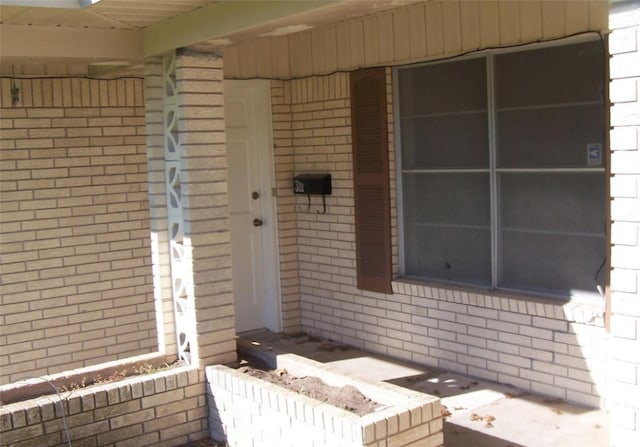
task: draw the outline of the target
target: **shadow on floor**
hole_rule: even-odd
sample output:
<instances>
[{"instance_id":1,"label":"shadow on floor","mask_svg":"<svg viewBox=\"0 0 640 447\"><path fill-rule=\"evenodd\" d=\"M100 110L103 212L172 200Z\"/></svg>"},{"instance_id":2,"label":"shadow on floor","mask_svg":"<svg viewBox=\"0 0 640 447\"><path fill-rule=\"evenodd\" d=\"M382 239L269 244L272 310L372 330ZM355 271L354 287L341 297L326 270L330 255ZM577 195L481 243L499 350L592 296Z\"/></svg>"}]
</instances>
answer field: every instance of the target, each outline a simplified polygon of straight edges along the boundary
<instances>
[{"instance_id":1,"label":"shadow on floor","mask_svg":"<svg viewBox=\"0 0 640 447\"><path fill-rule=\"evenodd\" d=\"M369 353L330 341L317 339L304 334L289 336L263 330L241 334L238 339L238 351L241 357L249 355L271 368L277 369L277 354L292 353L323 363L331 363L332 369L390 383L440 397L445 410L444 435L444 447L600 447L608 445L608 416L604 411L573 406L557 399L552 399L520 392L514 388L436 369L408 363Z\"/></svg>"}]
</instances>

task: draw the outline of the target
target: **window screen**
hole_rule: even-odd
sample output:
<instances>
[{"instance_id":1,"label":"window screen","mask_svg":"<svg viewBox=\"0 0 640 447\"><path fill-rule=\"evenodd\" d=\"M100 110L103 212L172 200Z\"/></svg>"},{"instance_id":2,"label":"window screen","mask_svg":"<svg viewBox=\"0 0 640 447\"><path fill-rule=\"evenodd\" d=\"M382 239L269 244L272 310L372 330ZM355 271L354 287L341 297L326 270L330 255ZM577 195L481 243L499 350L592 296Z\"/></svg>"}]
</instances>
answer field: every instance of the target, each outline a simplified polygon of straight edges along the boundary
<instances>
[{"instance_id":1,"label":"window screen","mask_svg":"<svg viewBox=\"0 0 640 447\"><path fill-rule=\"evenodd\" d=\"M404 274L414 277L486 285L496 288L513 289L564 297L595 294L603 271L605 256L605 194L604 143L605 127L603 50L600 41L521 51L490 53L483 57L404 68L397 70L402 201Z\"/></svg>"}]
</instances>

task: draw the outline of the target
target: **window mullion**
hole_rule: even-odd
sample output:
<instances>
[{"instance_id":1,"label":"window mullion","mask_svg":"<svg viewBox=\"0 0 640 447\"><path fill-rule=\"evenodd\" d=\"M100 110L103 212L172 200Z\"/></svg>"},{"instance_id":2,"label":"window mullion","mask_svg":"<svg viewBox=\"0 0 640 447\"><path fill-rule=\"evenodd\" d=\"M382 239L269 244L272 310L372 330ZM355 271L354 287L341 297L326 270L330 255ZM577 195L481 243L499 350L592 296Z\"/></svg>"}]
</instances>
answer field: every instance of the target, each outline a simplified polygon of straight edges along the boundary
<instances>
[{"instance_id":1,"label":"window mullion","mask_svg":"<svg viewBox=\"0 0 640 447\"><path fill-rule=\"evenodd\" d=\"M492 54L487 54L487 61L486 65L487 73L487 93L489 152L490 188L490 223L491 227L490 231L491 247L491 286L496 289L498 285L499 265L499 261L498 257L499 249L499 237L498 226L499 222L498 197L497 158L496 123L495 89L494 76L494 59Z\"/></svg>"}]
</instances>

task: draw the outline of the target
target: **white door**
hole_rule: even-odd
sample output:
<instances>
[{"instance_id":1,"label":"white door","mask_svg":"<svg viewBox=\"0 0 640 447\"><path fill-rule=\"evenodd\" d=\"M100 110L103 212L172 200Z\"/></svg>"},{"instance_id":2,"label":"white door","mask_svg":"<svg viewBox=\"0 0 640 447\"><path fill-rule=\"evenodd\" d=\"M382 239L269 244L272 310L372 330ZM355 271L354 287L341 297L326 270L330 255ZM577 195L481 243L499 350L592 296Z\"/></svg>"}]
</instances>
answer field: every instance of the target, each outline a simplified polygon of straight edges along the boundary
<instances>
[{"instance_id":1,"label":"white door","mask_svg":"<svg viewBox=\"0 0 640 447\"><path fill-rule=\"evenodd\" d=\"M273 165L269 81L225 81L224 87L228 174L233 286L237 333L266 327L275 332L280 332L280 305L278 281L275 206L273 194Z\"/></svg>"}]
</instances>

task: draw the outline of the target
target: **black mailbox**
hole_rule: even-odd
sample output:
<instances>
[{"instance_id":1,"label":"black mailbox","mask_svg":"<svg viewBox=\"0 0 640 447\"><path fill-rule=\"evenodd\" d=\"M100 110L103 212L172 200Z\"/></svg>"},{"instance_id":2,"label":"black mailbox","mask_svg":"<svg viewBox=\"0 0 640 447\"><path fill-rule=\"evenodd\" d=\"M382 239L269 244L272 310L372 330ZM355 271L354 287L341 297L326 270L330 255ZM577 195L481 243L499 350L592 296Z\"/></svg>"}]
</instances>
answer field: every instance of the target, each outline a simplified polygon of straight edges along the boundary
<instances>
[{"instance_id":1,"label":"black mailbox","mask_svg":"<svg viewBox=\"0 0 640 447\"><path fill-rule=\"evenodd\" d=\"M324 195L331 194L332 191L331 186L331 174L302 174L294 177L294 193L298 194L317 195Z\"/></svg>"}]
</instances>

